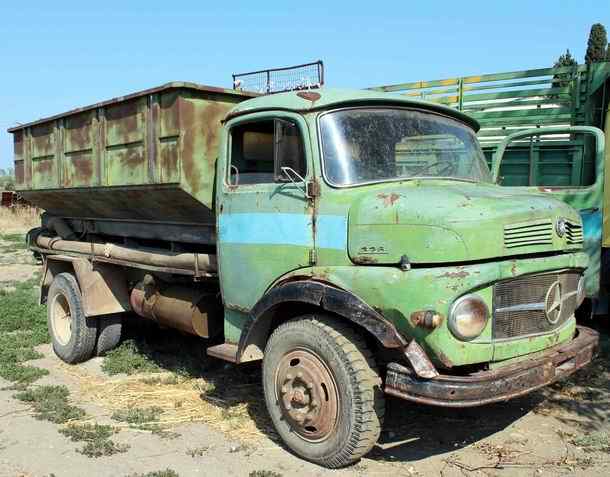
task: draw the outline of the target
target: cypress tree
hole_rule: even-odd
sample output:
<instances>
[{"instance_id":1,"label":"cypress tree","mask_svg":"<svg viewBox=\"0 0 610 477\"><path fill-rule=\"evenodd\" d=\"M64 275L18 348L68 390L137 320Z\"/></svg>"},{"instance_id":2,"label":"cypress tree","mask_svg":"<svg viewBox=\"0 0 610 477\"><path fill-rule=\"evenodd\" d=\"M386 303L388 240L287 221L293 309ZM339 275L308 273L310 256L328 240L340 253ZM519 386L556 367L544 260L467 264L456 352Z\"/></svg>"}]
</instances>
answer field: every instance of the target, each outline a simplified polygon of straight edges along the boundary
<instances>
[{"instance_id":1,"label":"cypress tree","mask_svg":"<svg viewBox=\"0 0 610 477\"><path fill-rule=\"evenodd\" d=\"M579 63L575 59L568 48L565 53L560 56L553 66L555 68L570 66L575 66ZM571 77L571 73L562 73L553 76L553 87L564 87L568 85Z\"/></svg>"},{"instance_id":2,"label":"cypress tree","mask_svg":"<svg viewBox=\"0 0 610 477\"><path fill-rule=\"evenodd\" d=\"M605 27L600 22L592 25L587 45L587 49L585 57L585 63L589 64L606 60L607 52L606 52L608 43L607 34Z\"/></svg>"}]
</instances>

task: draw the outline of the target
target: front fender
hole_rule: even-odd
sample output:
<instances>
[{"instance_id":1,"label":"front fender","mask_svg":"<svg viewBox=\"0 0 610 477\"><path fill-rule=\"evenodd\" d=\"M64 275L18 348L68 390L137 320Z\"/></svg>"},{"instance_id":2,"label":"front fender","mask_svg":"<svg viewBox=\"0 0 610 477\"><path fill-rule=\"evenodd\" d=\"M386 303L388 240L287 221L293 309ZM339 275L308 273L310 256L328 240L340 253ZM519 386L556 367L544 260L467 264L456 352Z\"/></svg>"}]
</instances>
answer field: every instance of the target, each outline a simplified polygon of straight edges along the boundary
<instances>
[{"instance_id":1,"label":"front fender","mask_svg":"<svg viewBox=\"0 0 610 477\"><path fill-rule=\"evenodd\" d=\"M250 312L250 318L241 332L238 348L238 363L262 358L262 352L271 327L272 311L280 305L289 303L313 305L331 313L338 315L365 329L378 340L381 345L387 348L405 348L408 343L400 334L393 324L355 295L349 292L322 282L311 280L300 280L281 284L269 290L257 303Z\"/></svg>"}]
</instances>

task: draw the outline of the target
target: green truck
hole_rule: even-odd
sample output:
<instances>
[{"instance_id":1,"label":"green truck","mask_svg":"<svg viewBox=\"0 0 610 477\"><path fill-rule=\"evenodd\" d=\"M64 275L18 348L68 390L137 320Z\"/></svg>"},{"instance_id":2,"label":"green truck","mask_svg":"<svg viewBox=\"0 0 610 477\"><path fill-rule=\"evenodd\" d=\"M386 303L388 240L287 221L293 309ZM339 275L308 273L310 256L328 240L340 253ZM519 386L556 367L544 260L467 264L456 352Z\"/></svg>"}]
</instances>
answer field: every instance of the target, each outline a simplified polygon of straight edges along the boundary
<instances>
[{"instance_id":1,"label":"green truck","mask_svg":"<svg viewBox=\"0 0 610 477\"><path fill-rule=\"evenodd\" d=\"M474 118L449 107L384 92L322 88L263 95L186 83L169 84L12 128L18 187L24 198L45 210L40 227L28 233L28 246L44 260L41 301L47 304L49 328L55 352L64 362L77 363L110 350L120 339L123 319L128 312L203 338L208 355L238 364L262 359L263 387L269 414L282 440L299 456L330 468L348 465L367 453L378 440L384 416L384 394L423 404L460 408L507 400L546 385L587 365L597 353L598 334L575 323L574 312L585 298L584 272L589 260L583 249L582 220L577 210L549 195L534 194L495 185L476 134L480 126Z\"/></svg>"},{"instance_id":2,"label":"green truck","mask_svg":"<svg viewBox=\"0 0 610 477\"><path fill-rule=\"evenodd\" d=\"M478 135L489 166L494 170L496 180L503 186L526 193L542 193L566 202L579 211L584 225L584 247L590 259L586 273L587 311L597 315L608 316L610 222L603 210L609 210L609 196L603 192L610 189L604 174L605 164L610 163L610 148L605 148L603 143L610 144L610 62L600 62L587 65L557 68L545 68L380 86L371 89L425 100L457 109L476 119L481 126ZM501 148L503 157L501 161L495 155Z\"/></svg>"}]
</instances>

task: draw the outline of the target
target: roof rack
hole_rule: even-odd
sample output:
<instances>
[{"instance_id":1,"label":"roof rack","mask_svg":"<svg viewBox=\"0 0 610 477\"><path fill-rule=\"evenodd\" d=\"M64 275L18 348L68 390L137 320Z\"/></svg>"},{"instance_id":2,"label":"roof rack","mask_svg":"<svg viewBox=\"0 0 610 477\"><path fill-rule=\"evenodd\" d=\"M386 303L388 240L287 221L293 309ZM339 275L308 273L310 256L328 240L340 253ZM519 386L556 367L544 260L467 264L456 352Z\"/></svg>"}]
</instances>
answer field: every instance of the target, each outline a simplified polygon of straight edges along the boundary
<instances>
[{"instance_id":1,"label":"roof rack","mask_svg":"<svg viewBox=\"0 0 610 477\"><path fill-rule=\"evenodd\" d=\"M298 90L312 89L321 87L324 83L324 66L322 60L318 61L299 65L279 68L267 69L232 75L233 81L233 88L237 90L267 94Z\"/></svg>"}]
</instances>

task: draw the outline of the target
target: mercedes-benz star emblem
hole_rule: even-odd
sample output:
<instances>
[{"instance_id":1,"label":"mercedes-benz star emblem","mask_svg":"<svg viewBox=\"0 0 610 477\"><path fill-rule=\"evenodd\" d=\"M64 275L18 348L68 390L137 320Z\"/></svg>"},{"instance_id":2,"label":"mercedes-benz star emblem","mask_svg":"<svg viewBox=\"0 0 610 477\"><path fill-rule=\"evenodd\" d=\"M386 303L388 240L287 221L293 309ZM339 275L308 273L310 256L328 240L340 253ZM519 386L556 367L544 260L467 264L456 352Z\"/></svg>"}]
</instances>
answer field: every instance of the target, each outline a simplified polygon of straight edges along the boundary
<instances>
[{"instance_id":1,"label":"mercedes-benz star emblem","mask_svg":"<svg viewBox=\"0 0 610 477\"><path fill-rule=\"evenodd\" d=\"M545 314L547 319L550 324L555 324L558 322L561 315L562 300L561 285L559 281L555 281L549 288L546 295L545 302Z\"/></svg>"},{"instance_id":2,"label":"mercedes-benz star emblem","mask_svg":"<svg viewBox=\"0 0 610 477\"><path fill-rule=\"evenodd\" d=\"M563 237L565 234L567 230L567 222L565 218L559 218L556 223L556 227L555 228L556 232L559 237Z\"/></svg>"}]
</instances>

